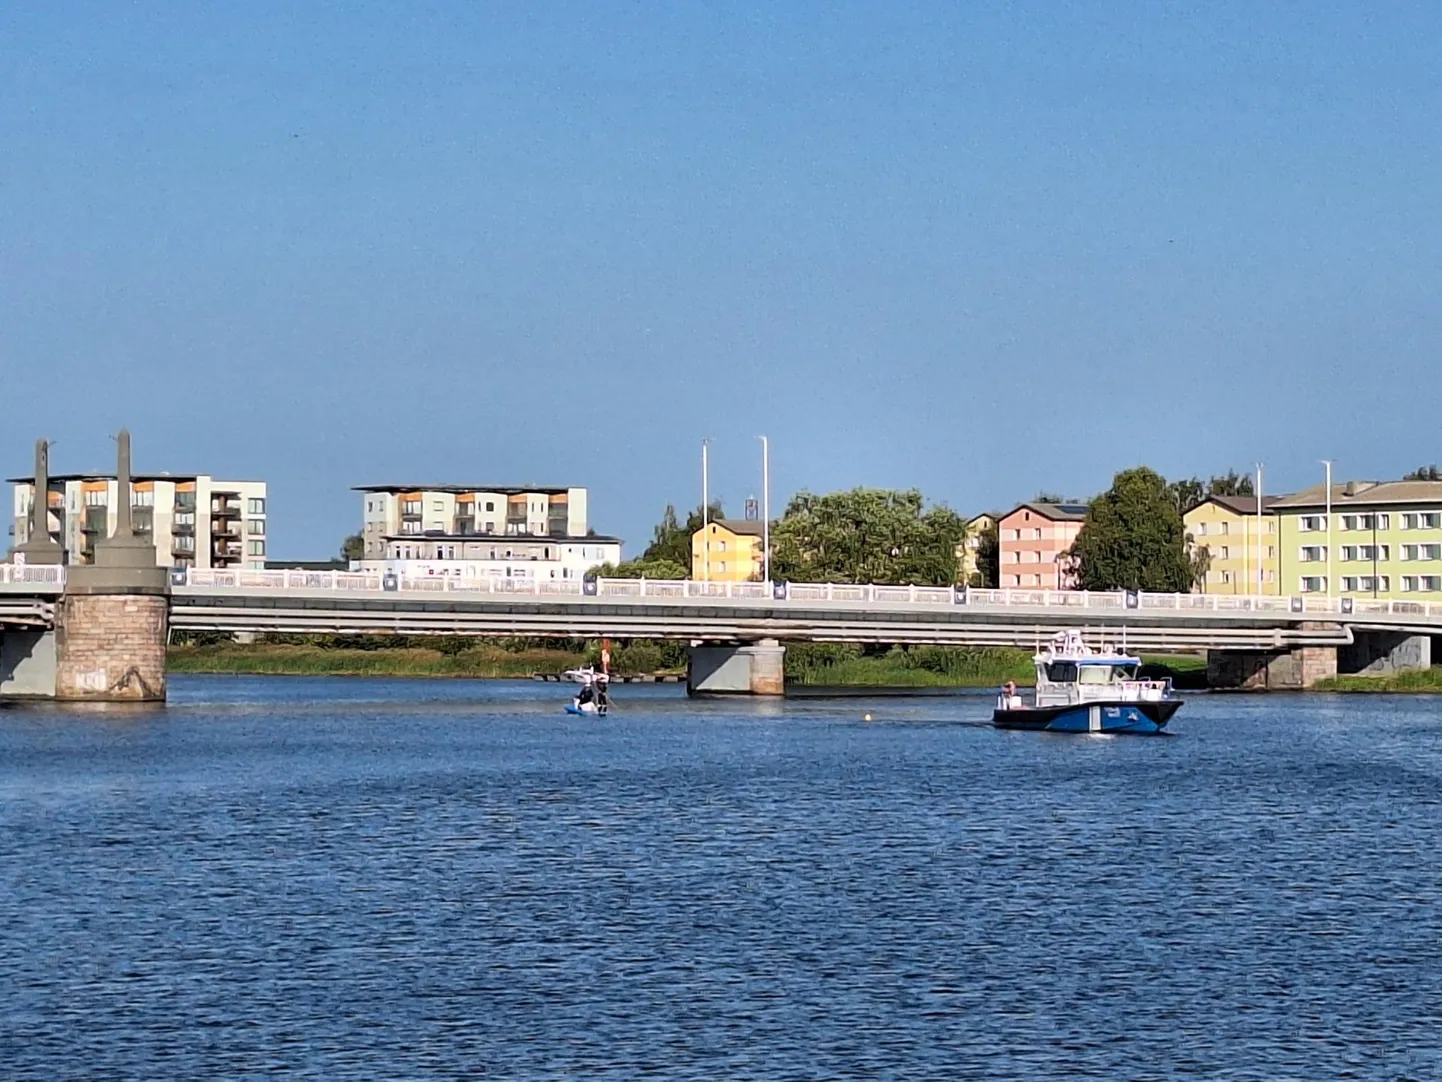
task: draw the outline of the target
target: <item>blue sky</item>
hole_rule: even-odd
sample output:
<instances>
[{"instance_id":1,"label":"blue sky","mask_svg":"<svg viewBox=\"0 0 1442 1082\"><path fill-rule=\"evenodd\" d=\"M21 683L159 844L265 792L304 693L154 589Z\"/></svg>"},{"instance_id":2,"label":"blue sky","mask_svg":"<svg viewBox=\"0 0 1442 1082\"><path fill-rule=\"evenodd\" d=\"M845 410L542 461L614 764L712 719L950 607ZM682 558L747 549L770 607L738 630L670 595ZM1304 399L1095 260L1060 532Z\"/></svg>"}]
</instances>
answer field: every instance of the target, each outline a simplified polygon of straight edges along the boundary
<instances>
[{"instance_id":1,"label":"blue sky","mask_svg":"<svg viewBox=\"0 0 1442 1082\"><path fill-rule=\"evenodd\" d=\"M4 5L0 15L0 467L26 473L35 436L54 437L56 469L90 469L110 461L116 427L133 429L137 466L270 481L273 556L324 557L359 523L353 484L419 480L589 485L594 525L642 547L664 503L699 501L699 440L713 438L713 487L734 508L759 487L759 432L772 437L774 505L799 487L912 486L965 512L1010 504L1044 489L1085 496L1138 462L1178 476L1267 463L1270 489L1316 484L1327 456L1343 477L1386 477L1441 458L1442 6L1434 3L409 3Z\"/></svg>"}]
</instances>

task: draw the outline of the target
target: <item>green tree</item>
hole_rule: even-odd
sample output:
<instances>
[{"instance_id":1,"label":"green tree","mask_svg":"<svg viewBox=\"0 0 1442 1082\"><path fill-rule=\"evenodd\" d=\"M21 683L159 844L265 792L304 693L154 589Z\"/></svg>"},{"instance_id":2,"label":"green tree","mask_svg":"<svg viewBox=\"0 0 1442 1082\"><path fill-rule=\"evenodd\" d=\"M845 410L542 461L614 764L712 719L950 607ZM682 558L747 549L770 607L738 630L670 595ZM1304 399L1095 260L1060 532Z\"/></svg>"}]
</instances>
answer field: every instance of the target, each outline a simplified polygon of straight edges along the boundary
<instances>
[{"instance_id":1,"label":"green tree","mask_svg":"<svg viewBox=\"0 0 1442 1082\"><path fill-rule=\"evenodd\" d=\"M915 490L899 491L861 488L821 495L802 492L793 497L783 517L772 530L773 575L800 581L869 582L888 584L948 585L955 581L957 570L957 546L965 539L965 522L944 504L925 510L922 494Z\"/></svg>"},{"instance_id":2,"label":"green tree","mask_svg":"<svg viewBox=\"0 0 1442 1082\"><path fill-rule=\"evenodd\" d=\"M1175 481L1167 486L1170 498L1180 514L1184 515L1212 496L1249 496L1254 494L1254 483L1249 475L1240 475L1233 470L1224 475L1213 476L1205 483L1196 477Z\"/></svg>"},{"instance_id":3,"label":"green tree","mask_svg":"<svg viewBox=\"0 0 1442 1082\"><path fill-rule=\"evenodd\" d=\"M978 588L995 588L999 586L1000 577L999 532L997 524L993 522L981 529L977 537L977 546L975 551L976 569L970 577L968 585Z\"/></svg>"},{"instance_id":4,"label":"green tree","mask_svg":"<svg viewBox=\"0 0 1442 1082\"><path fill-rule=\"evenodd\" d=\"M1207 485L1207 495L1212 496L1251 496L1255 494L1255 488L1252 476L1247 474L1239 474L1234 470L1229 470L1225 476L1212 476Z\"/></svg>"},{"instance_id":5,"label":"green tree","mask_svg":"<svg viewBox=\"0 0 1442 1082\"><path fill-rule=\"evenodd\" d=\"M362 534L356 533L345 538L340 549L341 558L347 561L358 561L364 558L364 540Z\"/></svg>"},{"instance_id":6,"label":"green tree","mask_svg":"<svg viewBox=\"0 0 1442 1082\"><path fill-rule=\"evenodd\" d=\"M1175 489L1151 468L1139 467L1117 473L1109 490L1092 501L1084 525L1069 552L1080 588L1091 590L1137 589L1158 592L1185 592L1191 588L1197 571L1187 550L1181 514L1175 499Z\"/></svg>"},{"instance_id":7,"label":"green tree","mask_svg":"<svg viewBox=\"0 0 1442 1082\"><path fill-rule=\"evenodd\" d=\"M1403 476L1402 481L1437 481L1442 480L1442 473L1436 464L1423 466Z\"/></svg>"},{"instance_id":8,"label":"green tree","mask_svg":"<svg viewBox=\"0 0 1442 1082\"><path fill-rule=\"evenodd\" d=\"M689 578L689 569L668 559L661 558L651 559L643 557L618 564L605 564L595 569L594 574L601 578L636 578L678 580Z\"/></svg>"},{"instance_id":9,"label":"green tree","mask_svg":"<svg viewBox=\"0 0 1442 1082\"><path fill-rule=\"evenodd\" d=\"M692 536L702 527L703 518L700 506L689 512L684 524L679 521L674 505L668 504L663 514L661 522L654 528L652 541L639 559L646 561L665 561L688 570L676 577L688 578L692 559ZM725 517L721 501L711 501L708 517L714 521ZM645 577L662 577L649 574Z\"/></svg>"}]
</instances>

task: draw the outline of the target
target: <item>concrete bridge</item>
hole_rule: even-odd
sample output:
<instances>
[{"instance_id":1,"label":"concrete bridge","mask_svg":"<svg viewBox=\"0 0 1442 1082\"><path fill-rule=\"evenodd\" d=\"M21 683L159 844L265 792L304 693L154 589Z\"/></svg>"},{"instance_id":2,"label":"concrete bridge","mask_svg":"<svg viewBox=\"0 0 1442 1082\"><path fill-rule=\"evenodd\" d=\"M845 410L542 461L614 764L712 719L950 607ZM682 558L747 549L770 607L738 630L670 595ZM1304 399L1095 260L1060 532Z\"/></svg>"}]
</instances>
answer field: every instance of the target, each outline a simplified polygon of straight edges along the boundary
<instances>
[{"instance_id":1,"label":"concrete bridge","mask_svg":"<svg viewBox=\"0 0 1442 1082\"><path fill-rule=\"evenodd\" d=\"M1382 672L1429 665L1434 637L1442 636L1442 604L1305 597L1264 597L795 583L709 583L689 581L403 578L342 572L178 570L164 576L161 640L144 648L151 660L171 629L186 631L643 638L681 638L693 644L689 687L697 692L781 693L784 641L927 644L950 646L1035 648L1061 629L1081 628L1090 641L1121 645L1133 651L1207 651L1214 685L1259 688L1303 688L1337 672ZM0 565L0 694L46 695L47 679L59 681L48 694L71 698L134 698L125 675L145 671L125 653L148 631L116 632L112 663L85 662L89 675L81 688L65 684L65 658L75 631L74 570L58 566ZM163 697L163 673L143 681ZM153 629L156 612L147 606L143 617Z\"/></svg>"}]
</instances>

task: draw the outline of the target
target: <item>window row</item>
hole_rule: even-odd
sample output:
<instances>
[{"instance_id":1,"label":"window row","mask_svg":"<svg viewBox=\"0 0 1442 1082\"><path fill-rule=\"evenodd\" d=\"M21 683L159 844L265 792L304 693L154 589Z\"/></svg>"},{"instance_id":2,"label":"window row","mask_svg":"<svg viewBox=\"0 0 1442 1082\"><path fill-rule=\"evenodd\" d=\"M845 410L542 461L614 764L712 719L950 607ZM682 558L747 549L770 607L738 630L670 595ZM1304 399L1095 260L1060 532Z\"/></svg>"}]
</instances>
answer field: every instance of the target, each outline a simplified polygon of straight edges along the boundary
<instances>
[{"instance_id":1,"label":"window row","mask_svg":"<svg viewBox=\"0 0 1442 1082\"><path fill-rule=\"evenodd\" d=\"M1213 522L1203 521L1196 523L1195 537L1218 536L1228 536L1255 535L1257 531L1252 526L1250 517L1242 519L1242 529L1233 533L1230 529L1231 523L1227 521ZM1276 532L1276 520L1268 517L1265 521L1264 533L1271 534Z\"/></svg>"}]
</instances>

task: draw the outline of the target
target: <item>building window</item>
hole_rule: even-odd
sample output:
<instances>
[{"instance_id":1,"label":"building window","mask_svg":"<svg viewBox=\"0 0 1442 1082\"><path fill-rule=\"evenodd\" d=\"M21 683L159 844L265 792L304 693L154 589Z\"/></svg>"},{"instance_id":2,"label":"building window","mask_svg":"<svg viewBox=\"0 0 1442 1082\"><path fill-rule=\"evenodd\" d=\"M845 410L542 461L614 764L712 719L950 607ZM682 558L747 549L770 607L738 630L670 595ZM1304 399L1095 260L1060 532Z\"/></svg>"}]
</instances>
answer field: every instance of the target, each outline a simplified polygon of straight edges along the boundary
<instances>
[{"instance_id":1,"label":"building window","mask_svg":"<svg viewBox=\"0 0 1442 1082\"><path fill-rule=\"evenodd\" d=\"M1308 532L1322 531L1326 529L1326 516L1301 516L1299 525L1301 531Z\"/></svg>"},{"instance_id":2,"label":"building window","mask_svg":"<svg viewBox=\"0 0 1442 1082\"><path fill-rule=\"evenodd\" d=\"M88 507L103 507L107 505L108 499L106 490L91 490L84 493L84 504Z\"/></svg>"},{"instance_id":3,"label":"building window","mask_svg":"<svg viewBox=\"0 0 1442 1082\"><path fill-rule=\"evenodd\" d=\"M403 521L401 525L401 532L409 534L418 534L422 532L422 527L420 522L414 521Z\"/></svg>"},{"instance_id":4,"label":"building window","mask_svg":"<svg viewBox=\"0 0 1442 1082\"><path fill-rule=\"evenodd\" d=\"M439 500L433 500L433 511L441 511L444 509L444 505L443 501Z\"/></svg>"},{"instance_id":5,"label":"building window","mask_svg":"<svg viewBox=\"0 0 1442 1082\"><path fill-rule=\"evenodd\" d=\"M1300 592L1305 593L1323 592L1326 588L1326 581L1325 577L1319 576L1309 576L1300 578Z\"/></svg>"},{"instance_id":6,"label":"building window","mask_svg":"<svg viewBox=\"0 0 1442 1082\"><path fill-rule=\"evenodd\" d=\"M494 512L495 506L493 501L487 501L485 504L485 510L488 512Z\"/></svg>"},{"instance_id":7,"label":"building window","mask_svg":"<svg viewBox=\"0 0 1442 1082\"><path fill-rule=\"evenodd\" d=\"M154 507L154 490L132 491L132 507Z\"/></svg>"},{"instance_id":8,"label":"building window","mask_svg":"<svg viewBox=\"0 0 1442 1082\"><path fill-rule=\"evenodd\" d=\"M253 536L263 536L265 533L265 519L249 519L247 522L247 533Z\"/></svg>"},{"instance_id":9,"label":"building window","mask_svg":"<svg viewBox=\"0 0 1442 1082\"><path fill-rule=\"evenodd\" d=\"M263 498L248 498L248 513L252 515L262 515L266 513L266 500Z\"/></svg>"},{"instance_id":10,"label":"building window","mask_svg":"<svg viewBox=\"0 0 1442 1082\"><path fill-rule=\"evenodd\" d=\"M1224 584L1232 584L1232 573L1229 571L1222 571L1220 574L1220 581Z\"/></svg>"},{"instance_id":11,"label":"building window","mask_svg":"<svg viewBox=\"0 0 1442 1082\"><path fill-rule=\"evenodd\" d=\"M266 551L265 540L251 540L247 542L248 548L248 554L251 556L264 556Z\"/></svg>"},{"instance_id":12,"label":"building window","mask_svg":"<svg viewBox=\"0 0 1442 1082\"><path fill-rule=\"evenodd\" d=\"M1225 522L1221 522L1219 525L1219 534L1224 536L1229 534L1229 523Z\"/></svg>"},{"instance_id":13,"label":"building window","mask_svg":"<svg viewBox=\"0 0 1442 1082\"><path fill-rule=\"evenodd\" d=\"M1218 558L1225 560L1230 558L1229 546L1220 546L1220 557Z\"/></svg>"},{"instance_id":14,"label":"building window","mask_svg":"<svg viewBox=\"0 0 1442 1082\"><path fill-rule=\"evenodd\" d=\"M1197 532L1197 536L1204 537L1208 535L1208 523L1204 521L1198 523Z\"/></svg>"},{"instance_id":15,"label":"building window","mask_svg":"<svg viewBox=\"0 0 1442 1082\"><path fill-rule=\"evenodd\" d=\"M1300 549L1299 558L1301 562L1316 562L1326 559L1326 546L1305 546Z\"/></svg>"},{"instance_id":16,"label":"building window","mask_svg":"<svg viewBox=\"0 0 1442 1082\"><path fill-rule=\"evenodd\" d=\"M1033 531L1033 540L1041 540L1043 536L1043 532L1041 528L1035 528Z\"/></svg>"}]
</instances>

